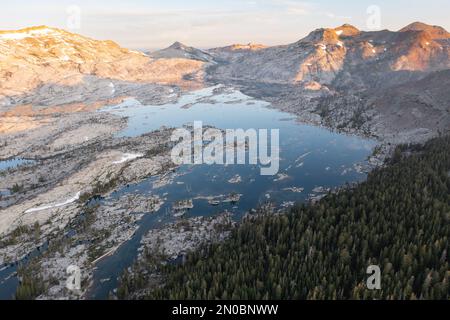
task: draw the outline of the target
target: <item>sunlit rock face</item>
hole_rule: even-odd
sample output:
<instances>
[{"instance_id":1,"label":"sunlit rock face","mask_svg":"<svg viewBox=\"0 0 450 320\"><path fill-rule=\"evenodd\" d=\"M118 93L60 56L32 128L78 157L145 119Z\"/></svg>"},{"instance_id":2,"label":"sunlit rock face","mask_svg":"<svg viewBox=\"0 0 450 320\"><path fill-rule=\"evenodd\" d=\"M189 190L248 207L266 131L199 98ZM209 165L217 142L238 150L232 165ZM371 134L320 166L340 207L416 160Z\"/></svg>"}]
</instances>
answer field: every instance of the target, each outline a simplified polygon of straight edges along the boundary
<instances>
[{"instance_id":1,"label":"sunlit rock face","mask_svg":"<svg viewBox=\"0 0 450 320\"><path fill-rule=\"evenodd\" d=\"M419 136L418 127L423 132L446 132L450 121L448 110L448 86L450 62L450 34L443 28L415 22L398 31L385 30L370 32L360 31L356 27L346 24L336 28L323 28L315 30L299 41L287 45L268 47L260 47L256 50L247 49L235 50L231 47L216 48L209 51L216 59L224 62L209 71L207 75L208 80L239 86L247 94L259 97L286 111L295 113L312 122L338 128L353 128L368 125L379 136L399 137L399 132L405 133L404 142Z\"/></svg>"},{"instance_id":2,"label":"sunlit rock face","mask_svg":"<svg viewBox=\"0 0 450 320\"><path fill-rule=\"evenodd\" d=\"M99 79L108 79L132 82L146 83L175 84L186 82L185 77L189 75L201 73L204 62L187 58L167 59L153 59L143 53L126 49L111 41L100 41L54 28L42 26L13 31L0 31L0 96L18 96L36 89L45 84L56 84L60 86L71 86L83 83L84 76L93 76ZM202 80L200 76L193 78Z\"/></svg>"},{"instance_id":3,"label":"sunlit rock face","mask_svg":"<svg viewBox=\"0 0 450 320\"><path fill-rule=\"evenodd\" d=\"M0 31L0 133L13 133L33 129L49 122L52 114L91 111L111 103L118 103L123 99L130 96L136 97L144 103L164 103L177 97L176 89L170 86L174 85L182 89L202 88L203 84L204 68L207 62L185 56L171 57L151 57L144 53L126 49L111 41L100 41L62 30L45 26L40 26L14 31Z\"/></svg>"},{"instance_id":4,"label":"sunlit rock face","mask_svg":"<svg viewBox=\"0 0 450 320\"><path fill-rule=\"evenodd\" d=\"M450 34L441 27L431 26L421 23L414 23L396 32L384 30L375 32L363 32L348 24L332 29L317 29L304 38L295 43L282 46L266 47L260 47L256 50L240 50L237 54L232 54L231 47L217 48L210 51L213 55L230 62L218 67L212 77L219 79L235 79L307 86L314 81L326 86L339 86L344 78L353 77L353 85L370 87L383 84L399 84L410 79L413 73L421 74L450 68ZM392 73L398 73L393 78Z\"/></svg>"},{"instance_id":5,"label":"sunlit rock face","mask_svg":"<svg viewBox=\"0 0 450 320\"><path fill-rule=\"evenodd\" d=\"M100 41L54 28L43 26L13 31L0 31L0 107L28 103L38 104L43 101L29 101L23 97L43 88L48 88L48 95L54 95L61 91L70 91L72 95L99 95L98 100L118 96L122 91L116 90L114 81L175 85L188 89L202 87L205 79L215 79L223 81L253 81L277 84L292 84L309 88L311 82L317 82L326 90L331 86L342 86L371 87L385 84L398 84L424 73L450 68L450 34L443 28L416 22L396 32L384 30L375 32L363 32L348 24L335 28L316 29L303 39L288 45L268 47L260 44L236 44L221 48L202 50L176 42L168 48L147 54L126 49L111 41ZM81 102L75 98L68 101L57 101L58 104ZM89 87L96 87L95 93L89 91Z\"/></svg>"},{"instance_id":6,"label":"sunlit rock face","mask_svg":"<svg viewBox=\"0 0 450 320\"><path fill-rule=\"evenodd\" d=\"M295 43L271 47L258 44L234 44L226 47L203 50L177 42L165 49L146 53L125 49L113 42L96 40L62 30L43 26L13 31L0 31L0 115L4 117L0 122L0 132L21 131L41 125L43 120L37 116L66 112L89 111L131 97L144 104L161 104L176 100L183 90L200 89L206 85L219 83L241 88L249 94L270 102L286 111L297 113L307 118L315 119L314 123L338 123L342 126L356 119L354 113L370 111L364 119L377 119L373 114L382 111L389 122L394 112L403 116L410 116L411 99L419 110L412 115L415 123L419 114L426 113L430 117L420 120L420 125L433 130L434 125L428 119L447 119L446 115L433 98L430 105L425 93L416 92L417 99L395 87L403 85L414 88L425 78L444 77L432 74L450 68L450 34L443 28L416 22L396 31L365 32L347 24L334 28L319 28ZM389 100L379 99L380 93L397 91L396 101L398 105L395 111L389 108ZM445 97L446 88L438 83L434 89L435 95ZM338 113L346 115L337 119Z\"/></svg>"}]
</instances>

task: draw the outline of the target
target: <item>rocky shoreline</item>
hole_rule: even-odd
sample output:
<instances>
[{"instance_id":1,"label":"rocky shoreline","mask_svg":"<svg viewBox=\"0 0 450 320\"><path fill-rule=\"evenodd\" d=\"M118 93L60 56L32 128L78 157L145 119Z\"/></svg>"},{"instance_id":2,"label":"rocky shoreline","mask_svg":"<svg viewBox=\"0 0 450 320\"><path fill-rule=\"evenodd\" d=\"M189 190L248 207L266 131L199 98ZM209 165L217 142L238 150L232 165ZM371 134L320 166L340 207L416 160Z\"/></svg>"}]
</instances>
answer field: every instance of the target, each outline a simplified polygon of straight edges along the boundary
<instances>
[{"instance_id":1,"label":"rocky shoreline","mask_svg":"<svg viewBox=\"0 0 450 320\"><path fill-rule=\"evenodd\" d=\"M46 291L39 298L74 298L65 291L66 268L70 263L86 268L82 281L89 281L95 261L106 254L111 253L134 233L142 215L157 211L164 200L157 198L129 197L96 207L89 204L97 197L106 197L121 186L135 183L147 177L169 172L175 167L170 159L168 144L172 129L162 129L138 137L120 138L114 135L124 128L127 120L107 113L88 113L62 114L56 122L30 132L0 137L1 141L6 142L0 152L0 157L20 156L36 160L32 163L1 171L0 189L10 191L0 194L0 264L3 268L26 259L37 247L42 253L26 263L39 270L36 274ZM84 227L80 230L77 222L81 219Z\"/></svg>"},{"instance_id":2,"label":"rocky shoreline","mask_svg":"<svg viewBox=\"0 0 450 320\"><path fill-rule=\"evenodd\" d=\"M161 285L163 281L158 270L160 266L170 263L183 263L185 257L187 253L195 250L202 246L207 245L225 240L236 225L230 213L225 212L212 217L196 217L187 219L183 219L160 228L151 230L142 237L138 257L133 266L125 270L120 280L120 284L117 290L115 290L113 298L128 299L137 299L144 298L149 289L145 286L139 287L139 284L145 284L152 283L156 286ZM127 293L131 288L134 294L128 297Z\"/></svg>"},{"instance_id":3,"label":"rocky shoreline","mask_svg":"<svg viewBox=\"0 0 450 320\"><path fill-rule=\"evenodd\" d=\"M166 199L130 195L124 198L113 200L107 197L123 185L131 185L151 176L160 175L152 187L159 188L173 183L175 176L171 173L175 167L170 158L170 135L173 129L164 128L136 137L118 137L117 133L126 127L128 119L106 112L84 112L59 115L53 122L27 133L18 133L0 136L0 144L4 145L0 152L2 158L18 156L36 161L31 163L1 172L0 190L9 190L0 196L1 229L0 266L23 260L36 248L48 247L41 255L30 262L39 278L34 280L42 284L43 290L37 296L41 299L83 299L93 282L93 271L97 262L115 252L119 246L133 236L143 215L157 211ZM198 236L189 235L189 241L182 237L175 241L174 225L145 235L143 247L149 247L148 239L152 239L161 232L167 232L167 243L178 243L171 252L167 246L164 254L160 252L154 256L164 256L168 252L171 259L181 252L193 249L213 238L219 241L223 238L212 229L205 234L205 225L223 220L194 219L189 221L190 228L199 232ZM344 168L342 174L352 171L363 173L383 165L385 159L392 153L395 143L381 140L366 165L356 164L351 168ZM65 289L66 269L71 264L83 267L82 281L85 285L83 292L73 293ZM330 124L305 114L317 112L282 107L273 99L273 107L295 114L302 122L329 128ZM241 194L232 194L218 197L206 197L211 207L227 202L234 203L239 201ZM193 206L192 199L173 204L174 216L180 218ZM306 198L314 204L330 191L318 186ZM206 100L210 103L220 103L213 98L231 89L219 85ZM351 129L344 132L374 138L365 126L360 129ZM290 178L287 174L281 173L274 178L274 182L281 182ZM235 175L227 181L232 184L242 183L242 177ZM298 193L303 192L303 188L293 187L284 191ZM281 208L291 207L294 203L288 201L281 204ZM302 167L303 161L301 156L293 165ZM81 218L83 227L80 231L78 225ZM95 203L98 198L102 199L101 205Z\"/></svg>"}]
</instances>

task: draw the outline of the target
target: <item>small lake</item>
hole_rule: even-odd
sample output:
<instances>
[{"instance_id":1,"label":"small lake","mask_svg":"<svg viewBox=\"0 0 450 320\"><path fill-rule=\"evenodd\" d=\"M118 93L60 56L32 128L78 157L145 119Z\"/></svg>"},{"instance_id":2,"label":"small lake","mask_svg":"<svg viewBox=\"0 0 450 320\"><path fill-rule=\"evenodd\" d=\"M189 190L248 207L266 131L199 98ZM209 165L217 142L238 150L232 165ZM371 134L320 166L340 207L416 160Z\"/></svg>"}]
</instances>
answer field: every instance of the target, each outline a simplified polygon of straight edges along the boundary
<instances>
[{"instance_id":1,"label":"small lake","mask_svg":"<svg viewBox=\"0 0 450 320\"><path fill-rule=\"evenodd\" d=\"M33 160L21 158L10 158L12 159L0 160L0 171L16 168L20 166L34 163L35 161Z\"/></svg>"},{"instance_id":2,"label":"small lake","mask_svg":"<svg viewBox=\"0 0 450 320\"><path fill-rule=\"evenodd\" d=\"M110 197L117 198L130 193L158 195L166 201L158 212L145 215L132 239L123 244L114 254L98 262L94 275L94 285L88 297L96 299L105 299L117 285L117 277L136 260L142 236L152 228L158 228L177 219L170 211L175 201L192 199L194 207L185 214L184 218L199 216L211 216L228 210L238 220L247 212L261 204L269 201L280 207L292 205L292 203L305 201L313 196L323 195L329 189L364 180L366 176L359 165L365 165L375 146L375 141L337 133L322 128L299 123L293 115L271 108L269 103L255 100L237 91L217 86L182 96L177 103L160 106L145 106L133 99L129 99L118 105L104 108L99 112L109 112L129 118L128 126L116 135L123 137L137 136L163 127L178 127L198 121L202 121L204 126L209 125L221 129L279 129L280 137L280 168L278 176L261 176L259 165L182 165L169 177L170 183L162 186L157 184L159 177L151 177L137 184L125 187L113 193ZM231 194L240 194L242 198L237 203L218 201L212 205L210 199L221 199Z\"/></svg>"}]
</instances>

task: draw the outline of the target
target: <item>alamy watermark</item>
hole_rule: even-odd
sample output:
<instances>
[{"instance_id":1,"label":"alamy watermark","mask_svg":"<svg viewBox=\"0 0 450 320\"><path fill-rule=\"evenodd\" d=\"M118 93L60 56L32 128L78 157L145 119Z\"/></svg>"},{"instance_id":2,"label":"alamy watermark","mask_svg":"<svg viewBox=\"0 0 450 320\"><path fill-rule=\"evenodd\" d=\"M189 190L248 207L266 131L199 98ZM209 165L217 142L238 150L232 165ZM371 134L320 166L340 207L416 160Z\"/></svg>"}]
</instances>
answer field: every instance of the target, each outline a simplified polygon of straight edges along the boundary
<instances>
[{"instance_id":1,"label":"alamy watermark","mask_svg":"<svg viewBox=\"0 0 450 320\"><path fill-rule=\"evenodd\" d=\"M66 280L66 288L71 291L77 291L81 290L81 270L78 266L74 265L71 265L67 267L66 272L68 276Z\"/></svg>"},{"instance_id":2,"label":"alamy watermark","mask_svg":"<svg viewBox=\"0 0 450 320\"><path fill-rule=\"evenodd\" d=\"M381 12L381 8L377 5L372 5L367 8L366 12L368 16L367 20L366 21L366 26L368 30L374 31L381 30L382 26Z\"/></svg>"},{"instance_id":3,"label":"alamy watermark","mask_svg":"<svg viewBox=\"0 0 450 320\"><path fill-rule=\"evenodd\" d=\"M176 164L219 164L223 165L246 164L260 165L260 175L277 175L279 168L279 129L246 129L231 129L221 130L214 128L203 129L202 121L195 121L193 125L193 130L189 130L185 128L176 129L172 134L171 141L177 143L173 148L171 154L172 161Z\"/></svg>"},{"instance_id":4,"label":"alamy watermark","mask_svg":"<svg viewBox=\"0 0 450 320\"><path fill-rule=\"evenodd\" d=\"M370 275L367 279L366 284L367 289L372 290L380 290L381 288L381 270L379 266L375 265L371 265L367 268L366 272L369 276Z\"/></svg>"},{"instance_id":5,"label":"alamy watermark","mask_svg":"<svg viewBox=\"0 0 450 320\"><path fill-rule=\"evenodd\" d=\"M68 30L80 30L81 28L81 9L79 6L75 5L71 5L66 8L67 18L66 22Z\"/></svg>"}]
</instances>

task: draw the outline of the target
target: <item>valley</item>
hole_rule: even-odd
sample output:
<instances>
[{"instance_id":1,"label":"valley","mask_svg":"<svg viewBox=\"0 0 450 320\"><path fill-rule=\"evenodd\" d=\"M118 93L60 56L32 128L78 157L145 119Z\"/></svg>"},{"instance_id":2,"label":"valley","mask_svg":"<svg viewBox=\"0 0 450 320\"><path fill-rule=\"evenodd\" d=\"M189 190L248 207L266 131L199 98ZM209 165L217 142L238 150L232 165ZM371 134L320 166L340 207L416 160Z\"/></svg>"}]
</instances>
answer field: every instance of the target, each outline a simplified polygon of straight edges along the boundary
<instances>
[{"instance_id":1,"label":"valley","mask_svg":"<svg viewBox=\"0 0 450 320\"><path fill-rule=\"evenodd\" d=\"M262 215L281 215L298 203L316 203L364 181L373 169L385 166L399 144L423 143L435 137L448 134L450 121L450 72L450 35L440 27L414 23L398 31L363 32L348 24L332 29L318 29L296 43L278 46L249 44L202 50L176 42L169 48L153 52L139 52L123 48L111 41L100 41L46 26L0 32L0 299L99 299L129 297L122 285L141 272L147 272L147 281L157 286L163 281L155 265L163 261L176 264L201 246L223 242L242 221L250 221ZM265 177L259 174L259 166L175 165L170 157L173 129L190 126L195 121L201 121L207 126L220 129L280 129L280 169L277 175ZM71 265L80 267L82 288L76 292L66 289L66 268ZM151 293L146 288L135 294L134 299Z\"/></svg>"}]
</instances>

